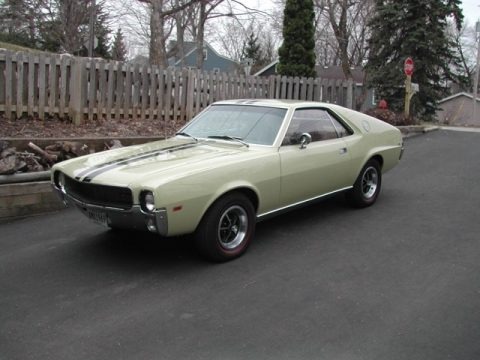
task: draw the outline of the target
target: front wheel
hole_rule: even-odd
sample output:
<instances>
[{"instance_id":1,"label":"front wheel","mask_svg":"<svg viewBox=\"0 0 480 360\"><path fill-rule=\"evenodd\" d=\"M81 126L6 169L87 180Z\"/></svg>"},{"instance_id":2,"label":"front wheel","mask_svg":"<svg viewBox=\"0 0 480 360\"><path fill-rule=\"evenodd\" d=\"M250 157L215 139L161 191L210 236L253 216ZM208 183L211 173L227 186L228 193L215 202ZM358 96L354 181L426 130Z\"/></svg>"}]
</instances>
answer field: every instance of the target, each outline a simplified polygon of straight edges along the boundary
<instances>
[{"instance_id":1,"label":"front wheel","mask_svg":"<svg viewBox=\"0 0 480 360\"><path fill-rule=\"evenodd\" d=\"M381 187L382 177L379 162L374 159L370 159L362 169L354 184L353 188L346 193L347 201L353 206L359 208L367 207L374 204L380 192Z\"/></svg>"},{"instance_id":2,"label":"front wheel","mask_svg":"<svg viewBox=\"0 0 480 360\"><path fill-rule=\"evenodd\" d=\"M255 229L255 211L253 206L249 199L240 193L231 193L221 198L214 203L207 212L198 227L195 233L195 241L199 250L204 256L210 260L219 262L231 260L243 254L248 247L254 235Z\"/></svg>"}]
</instances>

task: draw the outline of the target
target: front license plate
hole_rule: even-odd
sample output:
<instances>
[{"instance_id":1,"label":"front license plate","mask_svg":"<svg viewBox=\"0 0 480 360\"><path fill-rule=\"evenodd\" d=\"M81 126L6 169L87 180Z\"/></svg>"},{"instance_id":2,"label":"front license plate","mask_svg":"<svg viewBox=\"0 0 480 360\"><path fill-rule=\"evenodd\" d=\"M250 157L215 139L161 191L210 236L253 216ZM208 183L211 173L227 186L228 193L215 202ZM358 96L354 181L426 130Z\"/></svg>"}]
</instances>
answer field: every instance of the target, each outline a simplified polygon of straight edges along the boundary
<instances>
[{"instance_id":1,"label":"front license plate","mask_svg":"<svg viewBox=\"0 0 480 360\"><path fill-rule=\"evenodd\" d=\"M108 226L107 221L108 218L106 213L102 211L91 210L87 210L87 215L89 219L99 224L104 226Z\"/></svg>"}]
</instances>

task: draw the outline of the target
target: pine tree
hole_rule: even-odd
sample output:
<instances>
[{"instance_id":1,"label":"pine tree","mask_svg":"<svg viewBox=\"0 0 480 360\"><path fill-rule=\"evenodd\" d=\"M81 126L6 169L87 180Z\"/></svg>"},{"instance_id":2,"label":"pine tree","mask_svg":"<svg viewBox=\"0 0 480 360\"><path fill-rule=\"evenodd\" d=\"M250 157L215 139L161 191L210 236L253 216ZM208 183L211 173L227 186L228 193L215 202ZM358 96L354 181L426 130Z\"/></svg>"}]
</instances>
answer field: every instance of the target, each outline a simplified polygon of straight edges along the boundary
<instances>
[{"instance_id":1,"label":"pine tree","mask_svg":"<svg viewBox=\"0 0 480 360\"><path fill-rule=\"evenodd\" d=\"M93 50L93 57L98 57L106 59L110 59L111 55L110 47L108 43L111 30L108 24L108 13L105 12L105 4L103 1L99 2L97 0L96 7L96 13L95 15L96 19L94 29L94 34L97 41L96 46ZM88 50L85 45L79 53L80 56L88 56ZM91 4L87 8L85 23L86 26L88 23L88 18L90 15ZM88 36L88 32L84 35Z\"/></svg>"},{"instance_id":2,"label":"pine tree","mask_svg":"<svg viewBox=\"0 0 480 360\"><path fill-rule=\"evenodd\" d=\"M369 86L376 89L378 97L386 99L390 106L395 110L400 112L403 108L404 96L404 79L403 66L405 59L409 56L413 58L415 65L412 81L419 84L420 91L412 98L412 113L428 118L434 115L436 108L436 102L447 94L448 90L447 85L452 82L463 82L464 78L460 77L460 62L455 53L454 45L447 33L447 20L451 15L460 29L463 17L460 7L460 0L376 0L376 13L369 25L372 31L369 60L367 67Z\"/></svg>"},{"instance_id":3,"label":"pine tree","mask_svg":"<svg viewBox=\"0 0 480 360\"><path fill-rule=\"evenodd\" d=\"M0 2L0 41L6 42L28 47L35 48L37 40L37 22L42 16L41 12L34 6L31 3L24 0L5 0Z\"/></svg>"},{"instance_id":4,"label":"pine tree","mask_svg":"<svg viewBox=\"0 0 480 360\"><path fill-rule=\"evenodd\" d=\"M127 52L124 40L124 37L122 33L120 28L119 28L116 33L114 39L111 52L111 57L113 60L120 61L125 61L126 59Z\"/></svg>"},{"instance_id":5,"label":"pine tree","mask_svg":"<svg viewBox=\"0 0 480 360\"><path fill-rule=\"evenodd\" d=\"M308 77L315 76L315 54L314 49L315 45L314 36L314 12L312 0L287 0L284 11L283 28L283 43L279 50L279 61L278 70L280 74L290 76L303 76Z\"/></svg>"},{"instance_id":6,"label":"pine tree","mask_svg":"<svg viewBox=\"0 0 480 360\"><path fill-rule=\"evenodd\" d=\"M258 37L255 36L253 32L251 32L249 38L245 41L242 55L244 59L251 59L253 62L250 73L249 75L256 72L263 63L261 48L258 42Z\"/></svg>"},{"instance_id":7,"label":"pine tree","mask_svg":"<svg viewBox=\"0 0 480 360\"><path fill-rule=\"evenodd\" d=\"M251 59L256 60L260 59L261 55L260 50L260 46L258 43L258 38L253 34L255 33L251 32L249 37L245 43L243 52L243 56L246 58L250 58Z\"/></svg>"}]
</instances>

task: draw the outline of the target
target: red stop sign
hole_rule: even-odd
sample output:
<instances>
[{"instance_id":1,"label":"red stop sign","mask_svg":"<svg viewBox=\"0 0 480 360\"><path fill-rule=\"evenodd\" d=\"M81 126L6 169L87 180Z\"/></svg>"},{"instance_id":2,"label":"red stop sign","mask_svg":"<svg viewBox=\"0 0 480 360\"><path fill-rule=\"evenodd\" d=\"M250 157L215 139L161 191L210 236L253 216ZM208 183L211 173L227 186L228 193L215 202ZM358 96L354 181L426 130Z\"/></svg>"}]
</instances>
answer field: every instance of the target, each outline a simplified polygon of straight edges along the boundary
<instances>
[{"instance_id":1,"label":"red stop sign","mask_svg":"<svg viewBox=\"0 0 480 360\"><path fill-rule=\"evenodd\" d=\"M412 58L411 57L407 57L404 63L404 69L405 75L410 76L413 74L414 67L414 63Z\"/></svg>"}]
</instances>

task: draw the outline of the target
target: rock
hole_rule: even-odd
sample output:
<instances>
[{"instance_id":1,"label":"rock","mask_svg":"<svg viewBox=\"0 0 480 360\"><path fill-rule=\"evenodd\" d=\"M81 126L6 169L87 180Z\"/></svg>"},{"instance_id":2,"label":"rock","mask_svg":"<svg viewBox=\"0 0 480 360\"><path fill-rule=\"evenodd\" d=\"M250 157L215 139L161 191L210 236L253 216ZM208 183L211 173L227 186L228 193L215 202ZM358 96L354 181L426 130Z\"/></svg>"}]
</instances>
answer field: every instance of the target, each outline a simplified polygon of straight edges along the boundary
<instances>
[{"instance_id":1,"label":"rock","mask_svg":"<svg viewBox=\"0 0 480 360\"><path fill-rule=\"evenodd\" d=\"M2 152L6 149L9 148L9 142L4 140L0 140L0 152Z\"/></svg>"},{"instance_id":2,"label":"rock","mask_svg":"<svg viewBox=\"0 0 480 360\"><path fill-rule=\"evenodd\" d=\"M16 171L16 157L14 156L10 156L5 158L0 159L0 175L7 175L14 174Z\"/></svg>"}]
</instances>

